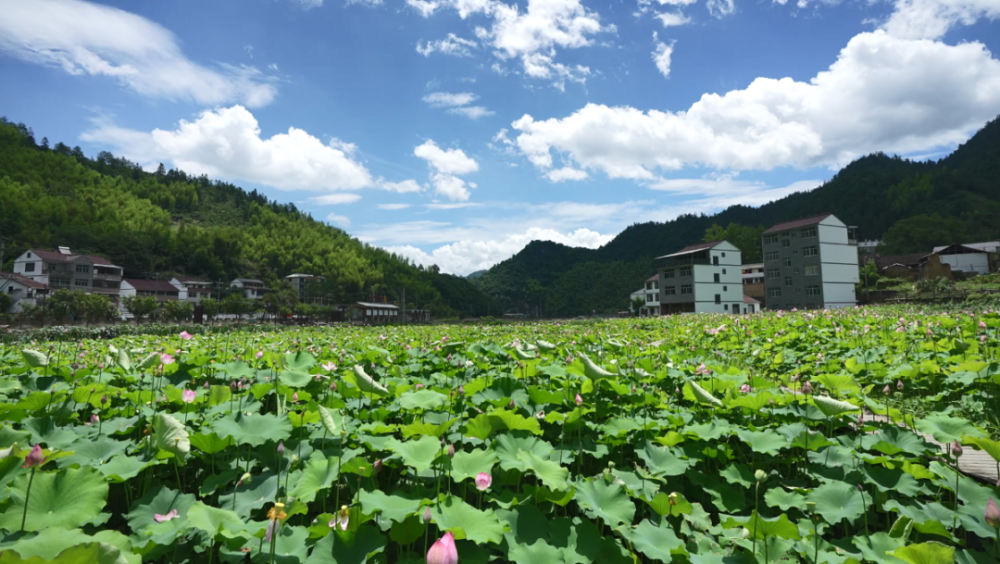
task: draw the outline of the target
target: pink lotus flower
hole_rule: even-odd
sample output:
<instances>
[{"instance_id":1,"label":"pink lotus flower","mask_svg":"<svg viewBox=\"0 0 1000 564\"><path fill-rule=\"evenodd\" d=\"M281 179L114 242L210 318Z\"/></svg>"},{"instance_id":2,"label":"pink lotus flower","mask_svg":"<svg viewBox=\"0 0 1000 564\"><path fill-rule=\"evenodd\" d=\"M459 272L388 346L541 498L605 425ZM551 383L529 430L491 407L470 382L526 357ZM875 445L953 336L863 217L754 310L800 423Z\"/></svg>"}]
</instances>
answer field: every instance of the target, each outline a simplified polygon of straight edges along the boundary
<instances>
[{"instance_id":1,"label":"pink lotus flower","mask_svg":"<svg viewBox=\"0 0 1000 564\"><path fill-rule=\"evenodd\" d=\"M193 338L193 335L190 334L186 331L182 331L179 335L179 337L185 340L189 340Z\"/></svg>"},{"instance_id":2,"label":"pink lotus flower","mask_svg":"<svg viewBox=\"0 0 1000 564\"><path fill-rule=\"evenodd\" d=\"M476 476L475 480L476 486L478 490L483 491L487 489L491 486L492 482L492 477L490 473L481 472Z\"/></svg>"},{"instance_id":3,"label":"pink lotus flower","mask_svg":"<svg viewBox=\"0 0 1000 564\"><path fill-rule=\"evenodd\" d=\"M984 321L979 321L979 328L984 329L988 328Z\"/></svg>"},{"instance_id":4,"label":"pink lotus flower","mask_svg":"<svg viewBox=\"0 0 1000 564\"><path fill-rule=\"evenodd\" d=\"M328 362L321 365L323 369L329 372L334 372L337 368L337 366L332 362Z\"/></svg>"},{"instance_id":5,"label":"pink lotus flower","mask_svg":"<svg viewBox=\"0 0 1000 564\"><path fill-rule=\"evenodd\" d=\"M812 387L810 382L806 381L803 385L802 388L802 392L805 394L811 394L812 392Z\"/></svg>"},{"instance_id":6,"label":"pink lotus flower","mask_svg":"<svg viewBox=\"0 0 1000 564\"><path fill-rule=\"evenodd\" d=\"M424 512L422 518L424 523L430 523L432 516L431 511L429 507L427 507Z\"/></svg>"},{"instance_id":7,"label":"pink lotus flower","mask_svg":"<svg viewBox=\"0 0 1000 564\"><path fill-rule=\"evenodd\" d=\"M343 505L335 517L329 521L328 526L331 528L340 527L342 531L346 531L348 527L349 523L350 512L347 506Z\"/></svg>"},{"instance_id":8,"label":"pink lotus flower","mask_svg":"<svg viewBox=\"0 0 1000 564\"><path fill-rule=\"evenodd\" d=\"M95 424L100 422L99 416L95 414L92 414L90 421L91 424Z\"/></svg>"},{"instance_id":9,"label":"pink lotus flower","mask_svg":"<svg viewBox=\"0 0 1000 564\"><path fill-rule=\"evenodd\" d=\"M575 402L578 406L582 405L583 401L583 399L580 393L577 393L575 397Z\"/></svg>"},{"instance_id":10,"label":"pink lotus flower","mask_svg":"<svg viewBox=\"0 0 1000 564\"><path fill-rule=\"evenodd\" d=\"M182 393L182 401L185 403L191 403L195 401L197 394L197 392L193 390L184 390Z\"/></svg>"},{"instance_id":11,"label":"pink lotus flower","mask_svg":"<svg viewBox=\"0 0 1000 564\"><path fill-rule=\"evenodd\" d=\"M750 384L745 384L741 386L740 391L742 393L746 394L750 393L752 389L749 385Z\"/></svg>"},{"instance_id":12,"label":"pink lotus flower","mask_svg":"<svg viewBox=\"0 0 1000 564\"><path fill-rule=\"evenodd\" d=\"M258 351L255 356L258 359L262 358L263 354L263 352L262 351Z\"/></svg>"},{"instance_id":13,"label":"pink lotus flower","mask_svg":"<svg viewBox=\"0 0 1000 564\"><path fill-rule=\"evenodd\" d=\"M900 380L898 380L896 386L898 390L902 390L904 389L904 385L902 381Z\"/></svg>"},{"instance_id":14,"label":"pink lotus flower","mask_svg":"<svg viewBox=\"0 0 1000 564\"><path fill-rule=\"evenodd\" d=\"M458 564L458 555L452 532L447 532L443 537L435 542L427 553L426 564Z\"/></svg>"},{"instance_id":15,"label":"pink lotus flower","mask_svg":"<svg viewBox=\"0 0 1000 564\"><path fill-rule=\"evenodd\" d=\"M266 542L271 542L273 536L279 526L280 522L276 520L271 520L268 525L266 530L265 537Z\"/></svg>"},{"instance_id":16,"label":"pink lotus flower","mask_svg":"<svg viewBox=\"0 0 1000 564\"><path fill-rule=\"evenodd\" d=\"M154 519L157 523L161 523L169 521L178 517L178 513L177 509L173 509L165 514L154 514Z\"/></svg>"},{"instance_id":17,"label":"pink lotus flower","mask_svg":"<svg viewBox=\"0 0 1000 564\"><path fill-rule=\"evenodd\" d=\"M987 503L985 514L986 523L995 528L1000 529L1000 509L992 498Z\"/></svg>"},{"instance_id":18,"label":"pink lotus flower","mask_svg":"<svg viewBox=\"0 0 1000 564\"><path fill-rule=\"evenodd\" d=\"M891 392L891 388L888 384L884 387L883 391L885 395L889 395Z\"/></svg>"},{"instance_id":19,"label":"pink lotus flower","mask_svg":"<svg viewBox=\"0 0 1000 564\"><path fill-rule=\"evenodd\" d=\"M175 359L169 354L163 353L160 358L162 364L164 365L168 365L174 363Z\"/></svg>"},{"instance_id":20,"label":"pink lotus flower","mask_svg":"<svg viewBox=\"0 0 1000 564\"><path fill-rule=\"evenodd\" d=\"M23 464L23 468L30 469L38 467L44 464L44 456L41 448L39 444L35 444L29 454L27 455Z\"/></svg>"}]
</instances>

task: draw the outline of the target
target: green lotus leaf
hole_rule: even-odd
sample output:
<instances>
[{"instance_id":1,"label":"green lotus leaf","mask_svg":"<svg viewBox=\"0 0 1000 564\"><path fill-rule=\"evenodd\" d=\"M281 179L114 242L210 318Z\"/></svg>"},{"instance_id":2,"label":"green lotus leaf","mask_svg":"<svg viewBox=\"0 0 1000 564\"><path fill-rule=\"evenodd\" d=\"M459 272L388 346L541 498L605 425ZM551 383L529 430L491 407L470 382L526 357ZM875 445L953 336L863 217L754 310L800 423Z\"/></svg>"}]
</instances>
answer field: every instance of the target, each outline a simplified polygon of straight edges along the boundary
<instances>
[{"instance_id":1,"label":"green lotus leaf","mask_svg":"<svg viewBox=\"0 0 1000 564\"><path fill-rule=\"evenodd\" d=\"M531 360L535 359L535 355L533 353L525 351L517 347L513 347L514 353L514 357L519 360Z\"/></svg>"},{"instance_id":2,"label":"green lotus leaf","mask_svg":"<svg viewBox=\"0 0 1000 564\"><path fill-rule=\"evenodd\" d=\"M761 516L754 510L749 517L730 517L723 523L723 527L730 528L741 526L749 530L750 536L760 539L776 538L789 539L800 539L801 537L797 526L789 520L786 514L782 514L775 518L765 518Z\"/></svg>"},{"instance_id":3,"label":"green lotus leaf","mask_svg":"<svg viewBox=\"0 0 1000 564\"><path fill-rule=\"evenodd\" d=\"M690 468L696 464L696 460L681 458L678 454L676 449L672 447L660 447L647 442L644 448L636 451L636 455L646 463L648 472L655 476L677 476L682 475Z\"/></svg>"},{"instance_id":4,"label":"green lotus leaf","mask_svg":"<svg viewBox=\"0 0 1000 564\"><path fill-rule=\"evenodd\" d=\"M536 343L537 347L543 351L551 351L557 348L557 345L547 341L543 340L537 340Z\"/></svg>"},{"instance_id":5,"label":"green lotus leaf","mask_svg":"<svg viewBox=\"0 0 1000 564\"><path fill-rule=\"evenodd\" d=\"M148 370L156 366L160 366L162 355L155 352L148 355L140 361L137 367L140 370Z\"/></svg>"},{"instance_id":6,"label":"green lotus leaf","mask_svg":"<svg viewBox=\"0 0 1000 564\"><path fill-rule=\"evenodd\" d=\"M313 377L307 372L296 370L284 370L279 373L278 377L280 382L290 387L300 389L305 387L312 381Z\"/></svg>"},{"instance_id":7,"label":"green lotus leaf","mask_svg":"<svg viewBox=\"0 0 1000 564\"><path fill-rule=\"evenodd\" d=\"M497 511L497 515L501 522L506 522L511 532L505 534L508 545L519 544L531 544L540 539L549 539L549 518L534 504L525 504Z\"/></svg>"},{"instance_id":8,"label":"green lotus leaf","mask_svg":"<svg viewBox=\"0 0 1000 564\"><path fill-rule=\"evenodd\" d=\"M934 413L929 416L916 421L916 428L921 432L932 435L939 442L946 444L961 440L965 436L977 438L985 435L966 419L952 417L939 413Z\"/></svg>"},{"instance_id":9,"label":"green lotus leaf","mask_svg":"<svg viewBox=\"0 0 1000 564\"><path fill-rule=\"evenodd\" d=\"M299 352L285 354L283 358L284 364L289 370L307 372L316 365L316 360L314 356L308 352L298 351Z\"/></svg>"},{"instance_id":10,"label":"green lotus leaf","mask_svg":"<svg viewBox=\"0 0 1000 564\"><path fill-rule=\"evenodd\" d=\"M427 527L424 523L421 516L416 515L412 515L400 522L388 521L391 524L389 536L391 540L401 545L406 545L415 541L423 536Z\"/></svg>"},{"instance_id":11,"label":"green lotus leaf","mask_svg":"<svg viewBox=\"0 0 1000 564\"><path fill-rule=\"evenodd\" d=\"M79 440L70 445L67 449L73 451L72 455L59 459L57 463L61 469L72 465L99 465L117 455L125 453L130 444L123 441L117 441L106 436L102 435L95 439Z\"/></svg>"},{"instance_id":12,"label":"green lotus leaf","mask_svg":"<svg viewBox=\"0 0 1000 564\"><path fill-rule=\"evenodd\" d=\"M687 436L705 441L713 441L725 435L729 435L735 432L736 428L728 422L723 420L714 419L704 424L690 425L682 429L682 433Z\"/></svg>"},{"instance_id":13,"label":"green lotus leaf","mask_svg":"<svg viewBox=\"0 0 1000 564\"><path fill-rule=\"evenodd\" d=\"M340 468L338 464L338 457L323 457L321 453L315 451L302 471L300 476L288 494L306 503L314 501L319 490L329 488L340 475ZM344 462L341 457L340 464Z\"/></svg>"},{"instance_id":14,"label":"green lotus leaf","mask_svg":"<svg viewBox=\"0 0 1000 564\"><path fill-rule=\"evenodd\" d=\"M144 461L137 458L124 455L116 455L106 463L95 467L112 483L121 483L135 477L143 470L148 467L157 464L153 461Z\"/></svg>"},{"instance_id":15,"label":"green lotus leaf","mask_svg":"<svg viewBox=\"0 0 1000 564\"><path fill-rule=\"evenodd\" d=\"M106 504L109 488L104 476L93 467L86 467L79 469L66 469L55 472L35 472L28 502L24 531L39 531L51 527L74 528L81 526L99 515ZM25 496L30 475L22 474L15 479L10 494L10 502L0 515L0 527L9 531L19 531L25 506Z\"/></svg>"},{"instance_id":16,"label":"green lotus leaf","mask_svg":"<svg viewBox=\"0 0 1000 564\"><path fill-rule=\"evenodd\" d=\"M424 389L417 391L404 394L398 400L401 407L408 410L419 409L427 411L433 410L445 405L448 403L448 396L428 389Z\"/></svg>"},{"instance_id":17,"label":"green lotus leaf","mask_svg":"<svg viewBox=\"0 0 1000 564\"><path fill-rule=\"evenodd\" d=\"M584 373L586 377L594 381L606 378L610 378L616 376L616 374L608 371L595 363L585 354L581 353L580 357L584 365Z\"/></svg>"},{"instance_id":18,"label":"green lotus leaf","mask_svg":"<svg viewBox=\"0 0 1000 564\"><path fill-rule=\"evenodd\" d=\"M434 462L443 452L440 440L431 436L424 436L417 440L401 441L391 437L385 444L385 448L400 456L405 464L415 469L419 472L430 469Z\"/></svg>"},{"instance_id":19,"label":"green lotus leaf","mask_svg":"<svg viewBox=\"0 0 1000 564\"><path fill-rule=\"evenodd\" d=\"M337 436L337 429L336 420L332 412L323 406L317 406L321 422L327 433L328 433L332 436ZM343 415L338 412L341 422L343 419Z\"/></svg>"},{"instance_id":20,"label":"green lotus leaf","mask_svg":"<svg viewBox=\"0 0 1000 564\"><path fill-rule=\"evenodd\" d=\"M877 451L892 456L904 452L911 455L919 455L924 453L929 449L938 449L927 442L919 435L907 429L893 426L881 429L873 434L863 437L861 443L863 448Z\"/></svg>"},{"instance_id":21,"label":"green lotus leaf","mask_svg":"<svg viewBox=\"0 0 1000 564\"><path fill-rule=\"evenodd\" d=\"M895 491L909 497L916 497L922 490L921 486L914 477L898 468L888 468L881 466L866 465L862 467L868 483L874 484L880 492L890 492Z\"/></svg>"},{"instance_id":22,"label":"green lotus leaf","mask_svg":"<svg viewBox=\"0 0 1000 564\"><path fill-rule=\"evenodd\" d=\"M127 372L131 370L131 361L129 355L125 349L119 349L116 362L118 366Z\"/></svg>"},{"instance_id":23,"label":"green lotus leaf","mask_svg":"<svg viewBox=\"0 0 1000 564\"><path fill-rule=\"evenodd\" d=\"M771 488L764 494L764 500L767 505L773 507L777 507L785 511L794 508L804 512L807 508L807 500L805 495L799 492L782 488Z\"/></svg>"},{"instance_id":24,"label":"green lotus leaf","mask_svg":"<svg viewBox=\"0 0 1000 564\"><path fill-rule=\"evenodd\" d=\"M31 537L0 543L0 553L9 553L10 558L2 562L51 562L67 564L75 562L101 564L140 564L141 558L131 552L131 544L128 538L116 531L102 531L93 536L88 535L78 529L66 529L58 527L50 527Z\"/></svg>"},{"instance_id":25,"label":"green lotus leaf","mask_svg":"<svg viewBox=\"0 0 1000 564\"><path fill-rule=\"evenodd\" d=\"M453 532L456 539L468 539L477 543L500 543L504 528L492 510L480 511L458 498L451 496L432 507L431 511L433 520L440 530Z\"/></svg>"},{"instance_id":26,"label":"green lotus leaf","mask_svg":"<svg viewBox=\"0 0 1000 564\"><path fill-rule=\"evenodd\" d=\"M367 374L361 366L355 365L353 368L353 374L355 383L359 390L365 393L382 396L388 395L388 389L376 382L372 377Z\"/></svg>"},{"instance_id":27,"label":"green lotus leaf","mask_svg":"<svg viewBox=\"0 0 1000 564\"><path fill-rule=\"evenodd\" d=\"M213 432L191 435L190 434L189 439L191 446L207 454L212 454L221 452L232 445L230 438L223 438Z\"/></svg>"},{"instance_id":28,"label":"green lotus leaf","mask_svg":"<svg viewBox=\"0 0 1000 564\"><path fill-rule=\"evenodd\" d=\"M128 524L133 533L137 533L148 526L155 523L154 514L166 515L172 510L177 510L179 519L186 519L189 510L196 500L195 496L190 494L184 494L166 487L161 486L157 489L152 489L142 498L135 502L133 508L127 516Z\"/></svg>"},{"instance_id":29,"label":"green lotus leaf","mask_svg":"<svg viewBox=\"0 0 1000 564\"><path fill-rule=\"evenodd\" d=\"M234 415L229 415L213 423L213 430L222 437L232 437L239 444L248 444L252 446L260 446L269 441L276 442L280 440L288 439L292 431L291 422L285 417L279 417L273 414L252 414L248 415L241 413Z\"/></svg>"},{"instance_id":30,"label":"green lotus leaf","mask_svg":"<svg viewBox=\"0 0 1000 564\"><path fill-rule=\"evenodd\" d=\"M904 540L899 538L895 538L883 532L879 532L868 535L859 535L853 538L854 545L860 550L862 555L869 561L878 563L891 564L904 564L904 561L890 555L891 552L901 547L905 544Z\"/></svg>"},{"instance_id":31,"label":"green lotus leaf","mask_svg":"<svg viewBox=\"0 0 1000 564\"><path fill-rule=\"evenodd\" d=\"M954 564L955 560L955 548L935 542L927 542L898 548L892 552L890 554L910 564Z\"/></svg>"},{"instance_id":32,"label":"green lotus leaf","mask_svg":"<svg viewBox=\"0 0 1000 564\"><path fill-rule=\"evenodd\" d=\"M211 537L216 536L225 529L237 531L243 529L244 523L234 511L216 508L198 501L191 506L187 514L187 521L190 526L205 532Z\"/></svg>"},{"instance_id":33,"label":"green lotus leaf","mask_svg":"<svg viewBox=\"0 0 1000 564\"><path fill-rule=\"evenodd\" d=\"M768 454L777 455L781 449L787 446L787 442L783 437L773 430L753 431L738 429L737 436L755 452Z\"/></svg>"},{"instance_id":34,"label":"green lotus leaf","mask_svg":"<svg viewBox=\"0 0 1000 564\"><path fill-rule=\"evenodd\" d=\"M543 459L549 458L554 449L549 443L532 436L516 436L512 434L505 434L498 437L496 443L496 453L502 469L507 470L515 469L524 472L527 468L524 461L518 456L522 453L530 452Z\"/></svg>"},{"instance_id":35,"label":"green lotus leaf","mask_svg":"<svg viewBox=\"0 0 1000 564\"><path fill-rule=\"evenodd\" d=\"M228 493L219 496L218 501L220 507L233 511L244 519L249 519L254 510L261 508L275 501L278 491L278 479L275 473L268 472L259 475L255 475L249 483L245 482L235 488Z\"/></svg>"},{"instance_id":36,"label":"green lotus leaf","mask_svg":"<svg viewBox=\"0 0 1000 564\"><path fill-rule=\"evenodd\" d=\"M636 507L621 487L616 484L609 484L601 478L576 484L576 492L574 498L581 507L592 517L601 519L613 528L623 523L630 524L633 520Z\"/></svg>"},{"instance_id":37,"label":"green lotus leaf","mask_svg":"<svg viewBox=\"0 0 1000 564\"><path fill-rule=\"evenodd\" d=\"M309 556L305 561L305 564L365 564L372 561L368 556L382 552L387 543L387 538L375 527L362 527L356 532L335 530L317 542Z\"/></svg>"},{"instance_id":38,"label":"green lotus leaf","mask_svg":"<svg viewBox=\"0 0 1000 564\"><path fill-rule=\"evenodd\" d=\"M490 474L494 466L498 460L497 454L492 450L475 449L471 451L460 451L455 454L450 463L450 473L452 477L456 482L460 482L470 478L474 478L480 473L485 473Z\"/></svg>"},{"instance_id":39,"label":"green lotus leaf","mask_svg":"<svg viewBox=\"0 0 1000 564\"><path fill-rule=\"evenodd\" d=\"M848 402L839 400L823 395L817 395L812 397L813 403L822 413L828 417L833 417L860 410L860 408Z\"/></svg>"},{"instance_id":40,"label":"green lotus leaf","mask_svg":"<svg viewBox=\"0 0 1000 564\"><path fill-rule=\"evenodd\" d=\"M27 349L23 349L21 353L27 366L34 368L44 367L48 365L49 361L48 356L41 352Z\"/></svg>"},{"instance_id":41,"label":"green lotus leaf","mask_svg":"<svg viewBox=\"0 0 1000 564\"><path fill-rule=\"evenodd\" d=\"M159 413L153 423L155 441L158 448L174 455L180 463L184 463L190 451L190 442L188 432L185 425L169 414Z\"/></svg>"},{"instance_id":42,"label":"green lotus leaf","mask_svg":"<svg viewBox=\"0 0 1000 564\"><path fill-rule=\"evenodd\" d=\"M510 431L527 431L538 435L543 434L538 419L534 417L525 417L519 414L505 410L494 410L487 415L494 431L499 430L506 429Z\"/></svg>"},{"instance_id":43,"label":"green lotus leaf","mask_svg":"<svg viewBox=\"0 0 1000 564\"><path fill-rule=\"evenodd\" d=\"M685 392L689 389L695 400L700 403L706 403L718 407L723 407L723 402L693 381L692 381L685 384Z\"/></svg>"},{"instance_id":44,"label":"green lotus leaf","mask_svg":"<svg viewBox=\"0 0 1000 564\"><path fill-rule=\"evenodd\" d=\"M509 549L507 555L507 561L517 564L555 564L563 562L561 550L551 545L544 539L539 539L530 544L513 542L515 543L508 542Z\"/></svg>"},{"instance_id":45,"label":"green lotus leaf","mask_svg":"<svg viewBox=\"0 0 1000 564\"><path fill-rule=\"evenodd\" d=\"M535 473L545 486L553 490L560 491L570 489L567 480L570 471L556 462L544 459L531 452L519 452L518 457L524 464L524 469Z\"/></svg>"},{"instance_id":46,"label":"green lotus leaf","mask_svg":"<svg viewBox=\"0 0 1000 564\"><path fill-rule=\"evenodd\" d=\"M816 513L827 522L834 525L845 519L852 521L863 514L866 504L869 509L872 505L871 499L864 500L861 496L870 497L861 492L853 485L843 482L828 482L808 493L806 497L807 501L815 503Z\"/></svg>"},{"instance_id":47,"label":"green lotus leaf","mask_svg":"<svg viewBox=\"0 0 1000 564\"><path fill-rule=\"evenodd\" d=\"M392 495L388 495L379 490L370 491L362 489L360 493L360 499L362 506L362 511L366 514L372 514L377 511L381 513L382 517L391 521L401 523L409 516L417 512L421 505L422 499L409 499L404 492L396 492Z\"/></svg>"},{"instance_id":48,"label":"green lotus leaf","mask_svg":"<svg viewBox=\"0 0 1000 564\"><path fill-rule=\"evenodd\" d=\"M660 515L674 516L681 515L690 515L694 510L694 505L682 494L678 492L673 492L669 495L661 491L657 493L647 502L650 507Z\"/></svg>"}]
</instances>

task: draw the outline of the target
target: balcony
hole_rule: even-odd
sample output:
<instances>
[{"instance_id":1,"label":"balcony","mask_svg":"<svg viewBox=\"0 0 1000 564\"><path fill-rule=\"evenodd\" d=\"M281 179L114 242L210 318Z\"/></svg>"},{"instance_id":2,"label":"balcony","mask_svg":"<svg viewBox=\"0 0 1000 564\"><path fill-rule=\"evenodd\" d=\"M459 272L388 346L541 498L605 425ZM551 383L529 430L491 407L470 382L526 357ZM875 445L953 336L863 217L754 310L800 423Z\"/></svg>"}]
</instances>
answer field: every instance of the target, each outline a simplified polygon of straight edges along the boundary
<instances>
[{"instance_id":1,"label":"balcony","mask_svg":"<svg viewBox=\"0 0 1000 564\"><path fill-rule=\"evenodd\" d=\"M708 257L684 256L672 257L663 259L663 262L658 266L663 267L685 266L696 265L709 265L710 261Z\"/></svg>"},{"instance_id":2,"label":"balcony","mask_svg":"<svg viewBox=\"0 0 1000 564\"><path fill-rule=\"evenodd\" d=\"M120 281L122 277L120 273L102 273L96 272L92 275L94 280L103 280Z\"/></svg>"}]
</instances>

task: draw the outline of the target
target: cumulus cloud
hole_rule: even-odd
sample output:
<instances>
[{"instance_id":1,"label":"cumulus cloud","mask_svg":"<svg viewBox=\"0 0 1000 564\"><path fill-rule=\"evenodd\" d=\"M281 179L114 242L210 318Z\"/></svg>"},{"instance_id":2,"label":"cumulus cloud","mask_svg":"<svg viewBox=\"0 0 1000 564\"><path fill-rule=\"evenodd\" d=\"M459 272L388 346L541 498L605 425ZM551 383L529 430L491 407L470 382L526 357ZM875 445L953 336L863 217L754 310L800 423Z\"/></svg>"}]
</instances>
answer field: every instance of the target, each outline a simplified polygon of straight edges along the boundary
<instances>
[{"instance_id":1,"label":"cumulus cloud","mask_svg":"<svg viewBox=\"0 0 1000 564\"><path fill-rule=\"evenodd\" d=\"M570 167L563 167L563 168L552 170L546 173L546 177L553 182L560 182L569 180L576 181L582 180L587 178L588 174L584 171Z\"/></svg>"},{"instance_id":2,"label":"cumulus cloud","mask_svg":"<svg viewBox=\"0 0 1000 564\"><path fill-rule=\"evenodd\" d=\"M456 176L449 174L433 173L430 178L435 190L435 192L454 201L467 201L471 195L464 180Z\"/></svg>"},{"instance_id":3,"label":"cumulus cloud","mask_svg":"<svg viewBox=\"0 0 1000 564\"><path fill-rule=\"evenodd\" d=\"M673 49L673 44L668 45L662 42L658 42L652 54L652 57L655 64L660 73L665 77L669 76L671 69L671 60Z\"/></svg>"},{"instance_id":4,"label":"cumulus cloud","mask_svg":"<svg viewBox=\"0 0 1000 564\"><path fill-rule=\"evenodd\" d=\"M570 232L561 232L551 229L533 227L523 233L510 235L498 240L471 240L459 241L438 247L428 253L412 245L388 246L387 250L407 257L420 264L429 265L436 264L444 272L462 275L488 268L518 252L533 240L546 240L576 247L596 248L610 241L613 236L605 235L583 228Z\"/></svg>"},{"instance_id":5,"label":"cumulus cloud","mask_svg":"<svg viewBox=\"0 0 1000 564\"><path fill-rule=\"evenodd\" d=\"M290 0L295 4L296 4L305 10L308 10L322 6L325 0ZM357 1L364 2L369 2L373 0L349 0L348 4L349 3L353 3ZM376 2L380 4L381 0L374 0Z\"/></svg>"},{"instance_id":6,"label":"cumulus cloud","mask_svg":"<svg viewBox=\"0 0 1000 564\"><path fill-rule=\"evenodd\" d=\"M902 39L880 30L855 35L840 53L836 62L807 82L758 78L745 88L720 95L706 94L686 110L675 112L589 104L567 117L537 120L528 114L513 123L517 149L543 171L554 167L554 155L575 168L601 171L610 177L655 182L661 173L695 164L727 170L770 169L783 166L808 167L823 165L835 168L869 152L883 151L907 154L959 142L995 115L1000 103L1000 64L982 44L973 42L951 46L937 41Z\"/></svg>"},{"instance_id":7,"label":"cumulus cloud","mask_svg":"<svg viewBox=\"0 0 1000 564\"><path fill-rule=\"evenodd\" d=\"M373 179L365 166L352 158L354 145L335 139L325 143L301 129L290 127L287 132L262 139L258 121L249 111L241 106L202 111L193 121L181 120L175 130L156 129L149 133L121 128L108 123L99 123L80 137L84 140L112 146L118 151L141 163L170 162L189 173L252 182L284 190L332 191L357 189L373 185Z\"/></svg>"},{"instance_id":8,"label":"cumulus cloud","mask_svg":"<svg viewBox=\"0 0 1000 564\"><path fill-rule=\"evenodd\" d=\"M334 193L308 199L310 202L321 205L338 205L355 203L361 200L361 195L354 193Z\"/></svg>"},{"instance_id":9,"label":"cumulus cloud","mask_svg":"<svg viewBox=\"0 0 1000 564\"><path fill-rule=\"evenodd\" d=\"M995 19L1000 18L1000 3L995 0L896 0L894 11L885 23L884 28L888 33L898 37L918 39L922 38L935 39L942 37L954 25L971 25L981 18Z\"/></svg>"},{"instance_id":10,"label":"cumulus cloud","mask_svg":"<svg viewBox=\"0 0 1000 564\"><path fill-rule=\"evenodd\" d=\"M479 98L474 93L459 93L433 92L423 97L423 101L432 107L439 108L447 108L447 112L450 113L463 116L474 120L482 117L494 115L496 113L482 106L470 104Z\"/></svg>"},{"instance_id":11,"label":"cumulus cloud","mask_svg":"<svg viewBox=\"0 0 1000 564\"><path fill-rule=\"evenodd\" d=\"M448 55L463 57L468 57L472 55L472 49L478 48L478 42L459 37L453 33L449 33L447 37L443 39L418 43L416 48L417 52L426 57L436 52Z\"/></svg>"},{"instance_id":12,"label":"cumulus cloud","mask_svg":"<svg viewBox=\"0 0 1000 564\"><path fill-rule=\"evenodd\" d=\"M666 12L656 14L655 18L659 19L663 26L666 27L680 26L685 25L691 22L690 18L680 13Z\"/></svg>"},{"instance_id":13,"label":"cumulus cloud","mask_svg":"<svg viewBox=\"0 0 1000 564\"><path fill-rule=\"evenodd\" d=\"M208 106L237 102L252 108L267 105L275 98L277 92L272 79L254 67L222 65L212 68L191 61L184 55L171 32L142 17L113 7L76 0L0 0L0 51L25 61L61 68L69 74L111 77L126 87L142 95L177 100L188 100Z\"/></svg>"},{"instance_id":14,"label":"cumulus cloud","mask_svg":"<svg viewBox=\"0 0 1000 564\"><path fill-rule=\"evenodd\" d=\"M520 61L524 74L530 77L551 80L556 87L563 88L566 81L584 82L591 69L581 65L566 65L555 61L558 49L574 49L593 45L595 34L615 31L614 25L603 26L598 14L584 7L579 0L529 0L524 10L516 3L506 3L499 0L406 0L426 18L439 9L453 8L463 20L478 13L492 20L490 25L475 27L476 37L484 44L492 48L494 55L503 61L515 59ZM427 55L436 51L468 55L475 42L459 42L456 36L450 33L447 39L418 45L418 52ZM500 71L504 71L500 65L494 65Z\"/></svg>"},{"instance_id":15,"label":"cumulus cloud","mask_svg":"<svg viewBox=\"0 0 1000 564\"><path fill-rule=\"evenodd\" d=\"M466 154L460 149L441 149L433 140L429 139L414 149L414 155L427 161L434 170L439 173L460 175L478 171L479 167L477 162Z\"/></svg>"},{"instance_id":16,"label":"cumulus cloud","mask_svg":"<svg viewBox=\"0 0 1000 564\"><path fill-rule=\"evenodd\" d=\"M706 7L711 15L717 18L721 18L732 14L735 10L735 5L734 0L707 0Z\"/></svg>"}]
</instances>

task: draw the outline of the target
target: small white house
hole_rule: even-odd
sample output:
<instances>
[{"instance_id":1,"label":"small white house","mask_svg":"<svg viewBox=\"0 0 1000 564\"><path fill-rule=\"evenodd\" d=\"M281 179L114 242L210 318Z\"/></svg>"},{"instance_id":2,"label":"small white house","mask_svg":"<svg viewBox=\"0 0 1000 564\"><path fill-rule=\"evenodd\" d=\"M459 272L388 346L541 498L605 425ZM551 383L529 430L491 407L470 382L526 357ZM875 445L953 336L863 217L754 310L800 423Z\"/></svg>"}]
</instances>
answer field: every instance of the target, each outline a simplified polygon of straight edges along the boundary
<instances>
[{"instance_id":1,"label":"small white house","mask_svg":"<svg viewBox=\"0 0 1000 564\"><path fill-rule=\"evenodd\" d=\"M727 241L715 241L688 246L675 253L657 258L660 262L659 271L660 314L664 315L676 313L741 313L745 312L743 292L741 250Z\"/></svg>"},{"instance_id":2,"label":"small white house","mask_svg":"<svg viewBox=\"0 0 1000 564\"><path fill-rule=\"evenodd\" d=\"M211 298L211 289L212 283L197 278L186 276L176 276L170 280L170 284L179 290L179 300L192 302L196 304L202 300Z\"/></svg>"},{"instance_id":3,"label":"small white house","mask_svg":"<svg viewBox=\"0 0 1000 564\"><path fill-rule=\"evenodd\" d=\"M638 314L641 317L645 317L659 315L660 304L659 301L659 274L656 274L646 280L642 288L630 294L630 302L637 299L642 300L643 304L639 309Z\"/></svg>"},{"instance_id":4,"label":"small white house","mask_svg":"<svg viewBox=\"0 0 1000 564\"><path fill-rule=\"evenodd\" d=\"M49 293L48 286L20 274L9 272L0 272L0 293L4 293L11 297L12 303L9 313L19 312L26 305L37 305L45 299Z\"/></svg>"},{"instance_id":5,"label":"small white house","mask_svg":"<svg viewBox=\"0 0 1000 564\"><path fill-rule=\"evenodd\" d=\"M934 247L934 254L938 255L942 264L948 264L953 272L962 271L968 276L985 275L991 273L989 251L985 250L987 244L980 243L978 248L971 245L956 244L944 247Z\"/></svg>"},{"instance_id":6,"label":"small white house","mask_svg":"<svg viewBox=\"0 0 1000 564\"><path fill-rule=\"evenodd\" d=\"M230 287L240 289L246 298L251 299L261 299L267 290L263 281L254 279L236 278L231 283Z\"/></svg>"}]
</instances>

